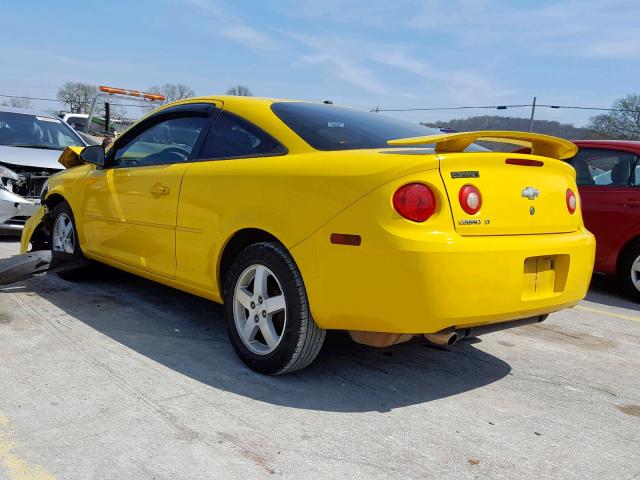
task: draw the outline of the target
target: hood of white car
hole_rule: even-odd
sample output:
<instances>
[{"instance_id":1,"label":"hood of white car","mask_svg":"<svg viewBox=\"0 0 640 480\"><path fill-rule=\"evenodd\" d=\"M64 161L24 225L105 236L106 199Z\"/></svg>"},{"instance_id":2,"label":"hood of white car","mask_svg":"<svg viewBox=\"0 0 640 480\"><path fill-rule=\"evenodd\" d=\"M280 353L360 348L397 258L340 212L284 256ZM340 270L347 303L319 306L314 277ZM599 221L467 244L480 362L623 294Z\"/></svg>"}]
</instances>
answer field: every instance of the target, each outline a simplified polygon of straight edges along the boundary
<instances>
[{"instance_id":1,"label":"hood of white car","mask_svg":"<svg viewBox=\"0 0 640 480\"><path fill-rule=\"evenodd\" d=\"M34 148L22 147L16 147L0 145L0 163L11 165L32 167L62 170L63 166L57 162L63 152L60 150L55 150Z\"/></svg>"}]
</instances>

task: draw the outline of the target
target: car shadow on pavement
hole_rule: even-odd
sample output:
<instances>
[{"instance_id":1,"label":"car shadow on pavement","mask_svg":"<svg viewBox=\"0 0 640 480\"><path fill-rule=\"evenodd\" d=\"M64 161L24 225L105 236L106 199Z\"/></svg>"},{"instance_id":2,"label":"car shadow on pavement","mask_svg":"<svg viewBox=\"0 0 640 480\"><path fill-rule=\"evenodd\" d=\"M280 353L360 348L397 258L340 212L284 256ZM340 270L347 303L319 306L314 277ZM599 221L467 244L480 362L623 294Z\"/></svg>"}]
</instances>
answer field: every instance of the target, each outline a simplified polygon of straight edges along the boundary
<instances>
[{"instance_id":1,"label":"car shadow on pavement","mask_svg":"<svg viewBox=\"0 0 640 480\"><path fill-rule=\"evenodd\" d=\"M22 283L23 291L35 293L71 316L133 350L173 370L212 387L271 404L296 408L340 412L385 411L447 397L488 385L510 374L511 368L507 363L474 347L479 340L461 341L449 351L422 341L415 341L383 349L370 348L353 343L345 333L331 331L319 356L311 366L299 372L275 377L265 376L249 371L236 356L228 340L221 305L118 271L101 268L99 278L75 283L64 281L54 274L43 275Z\"/></svg>"},{"instance_id":2,"label":"car shadow on pavement","mask_svg":"<svg viewBox=\"0 0 640 480\"><path fill-rule=\"evenodd\" d=\"M640 311L640 304L632 299L630 296L626 294L615 277L607 275L598 274L594 274L592 278L588 293L585 300L595 303L637 311Z\"/></svg>"}]
</instances>

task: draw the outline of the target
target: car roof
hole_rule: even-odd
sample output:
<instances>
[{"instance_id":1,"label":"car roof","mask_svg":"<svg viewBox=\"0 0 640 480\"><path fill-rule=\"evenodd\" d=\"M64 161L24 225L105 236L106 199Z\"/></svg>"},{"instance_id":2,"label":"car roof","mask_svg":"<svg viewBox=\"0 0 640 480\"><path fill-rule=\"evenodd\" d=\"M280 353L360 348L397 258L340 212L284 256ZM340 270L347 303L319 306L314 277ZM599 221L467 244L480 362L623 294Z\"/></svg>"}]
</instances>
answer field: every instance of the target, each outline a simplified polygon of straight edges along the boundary
<instances>
[{"instance_id":1,"label":"car roof","mask_svg":"<svg viewBox=\"0 0 640 480\"><path fill-rule=\"evenodd\" d=\"M247 96L225 95L206 95L208 96L197 97L191 98L187 100L216 100L223 101L226 103L272 103L282 101L293 101L291 100L280 99L264 97Z\"/></svg>"},{"instance_id":2,"label":"car roof","mask_svg":"<svg viewBox=\"0 0 640 480\"><path fill-rule=\"evenodd\" d=\"M264 105L268 105L279 102L286 102L303 103L332 106L340 106L342 105L327 104L322 101L312 101L277 98L246 96L224 95L207 95L205 96L193 97L186 99L184 99L162 105L159 109L181 104L214 101L220 101L229 107L241 105L256 105L260 104Z\"/></svg>"},{"instance_id":3,"label":"car roof","mask_svg":"<svg viewBox=\"0 0 640 480\"><path fill-rule=\"evenodd\" d=\"M54 115L47 113L28 109L12 107L8 106L0 105L0 112L12 113L29 115L34 116L38 116L52 118L59 120L61 119Z\"/></svg>"}]
</instances>

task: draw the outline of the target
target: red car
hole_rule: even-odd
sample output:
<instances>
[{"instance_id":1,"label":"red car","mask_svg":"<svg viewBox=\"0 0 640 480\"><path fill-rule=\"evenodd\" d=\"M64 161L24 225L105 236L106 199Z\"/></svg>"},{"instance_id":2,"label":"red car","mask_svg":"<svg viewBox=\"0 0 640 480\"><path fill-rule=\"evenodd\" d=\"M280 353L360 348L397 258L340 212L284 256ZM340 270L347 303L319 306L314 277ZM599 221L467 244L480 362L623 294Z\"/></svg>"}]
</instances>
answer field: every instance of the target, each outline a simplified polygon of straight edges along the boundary
<instances>
[{"instance_id":1,"label":"red car","mask_svg":"<svg viewBox=\"0 0 640 480\"><path fill-rule=\"evenodd\" d=\"M611 140L575 141L579 148L579 153L569 161L576 168L578 186L582 201L582 209L585 226L595 235L597 244L594 270L598 272L617 275L623 286L631 295L640 301L640 142Z\"/></svg>"}]
</instances>

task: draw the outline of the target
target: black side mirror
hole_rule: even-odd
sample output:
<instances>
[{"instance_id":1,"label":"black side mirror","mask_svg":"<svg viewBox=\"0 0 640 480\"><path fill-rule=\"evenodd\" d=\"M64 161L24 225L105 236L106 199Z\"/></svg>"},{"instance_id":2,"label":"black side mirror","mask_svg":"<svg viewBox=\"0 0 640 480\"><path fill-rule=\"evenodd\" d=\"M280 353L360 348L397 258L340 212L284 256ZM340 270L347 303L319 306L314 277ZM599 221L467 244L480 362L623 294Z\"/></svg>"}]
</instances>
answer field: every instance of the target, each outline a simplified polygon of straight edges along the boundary
<instances>
[{"instance_id":1,"label":"black side mirror","mask_svg":"<svg viewBox=\"0 0 640 480\"><path fill-rule=\"evenodd\" d=\"M99 166L103 166L105 161L105 148L101 145L92 145L84 148L80 154L80 159L85 163L93 164Z\"/></svg>"}]
</instances>

